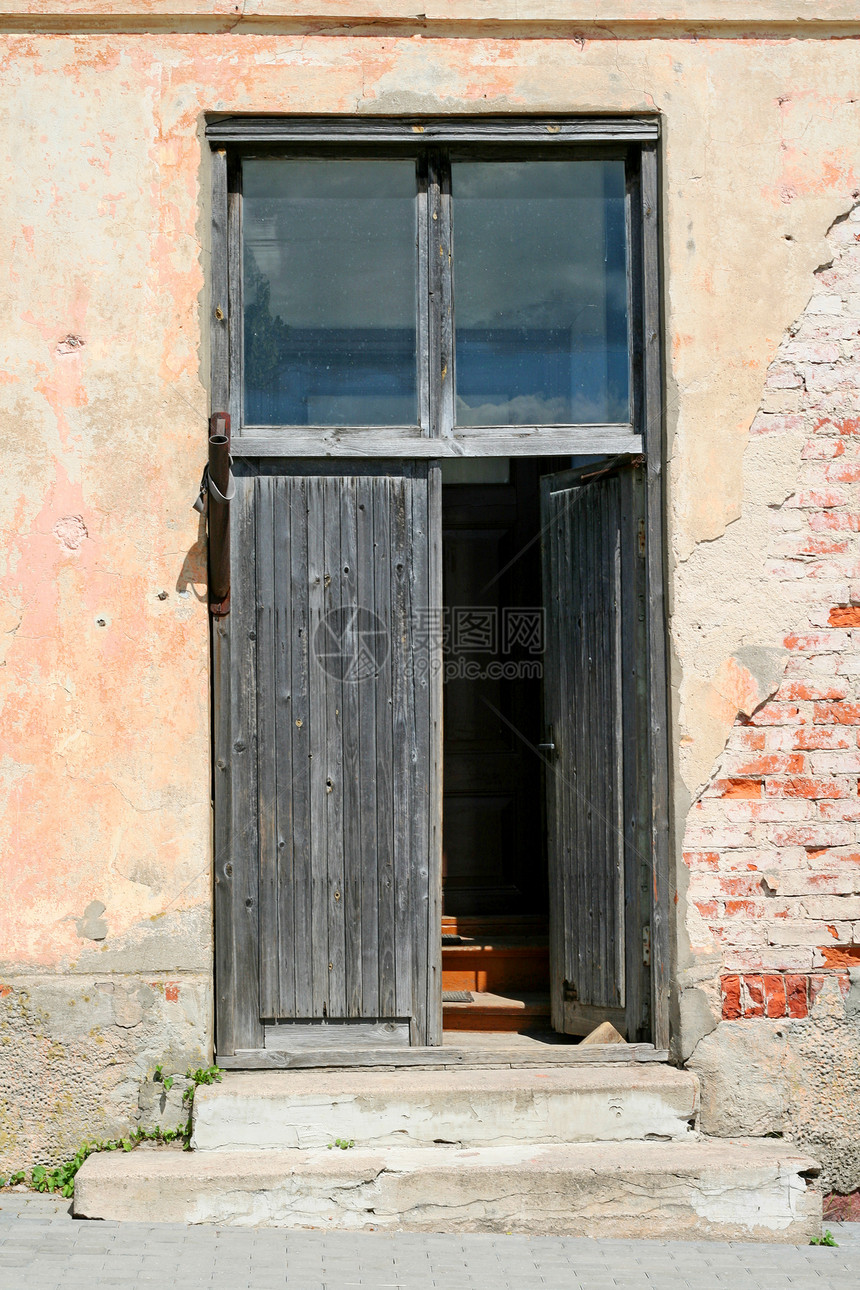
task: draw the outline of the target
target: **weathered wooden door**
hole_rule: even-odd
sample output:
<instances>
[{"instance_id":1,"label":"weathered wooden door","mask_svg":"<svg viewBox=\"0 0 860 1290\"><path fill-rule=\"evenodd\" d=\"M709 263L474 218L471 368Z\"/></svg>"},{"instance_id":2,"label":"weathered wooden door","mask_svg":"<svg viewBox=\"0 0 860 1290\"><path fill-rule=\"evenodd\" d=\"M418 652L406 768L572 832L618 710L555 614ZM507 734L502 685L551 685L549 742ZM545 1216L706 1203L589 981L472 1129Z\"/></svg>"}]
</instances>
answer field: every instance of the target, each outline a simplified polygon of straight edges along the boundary
<instances>
[{"instance_id":1,"label":"weathered wooden door","mask_svg":"<svg viewBox=\"0 0 860 1290\"><path fill-rule=\"evenodd\" d=\"M238 465L233 520L232 604L227 643L232 657L218 670L229 676L230 743L215 760L230 848L217 870L220 903L219 954L219 1055L254 1050L440 1043L440 940L439 679L432 625L440 525L436 468L426 462L323 466L279 462Z\"/></svg>"},{"instance_id":2,"label":"weathered wooden door","mask_svg":"<svg viewBox=\"0 0 860 1290\"><path fill-rule=\"evenodd\" d=\"M631 1041L648 1036L647 922L642 913L647 907L649 778L648 765L643 494L640 469L628 464L600 472L569 471L543 478L541 498L546 636L544 695L551 962L551 999L553 1028L570 1034L584 1034L606 1019Z\"/></svg>"}]
</instances>

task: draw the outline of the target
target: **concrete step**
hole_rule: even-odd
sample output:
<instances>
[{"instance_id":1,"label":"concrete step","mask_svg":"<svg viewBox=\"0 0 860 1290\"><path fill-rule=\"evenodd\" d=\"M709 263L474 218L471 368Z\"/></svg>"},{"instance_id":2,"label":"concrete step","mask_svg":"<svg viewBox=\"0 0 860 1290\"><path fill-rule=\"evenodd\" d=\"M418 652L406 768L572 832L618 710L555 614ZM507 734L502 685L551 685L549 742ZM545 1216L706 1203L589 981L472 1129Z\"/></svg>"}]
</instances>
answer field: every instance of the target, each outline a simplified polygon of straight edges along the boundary
<instances>
[{"instance_id":1,"label":"concrete step","mask_svg":"<svg viewBox=\"0 0 860 1290\"><path fill-rule=\"evenodd\" d=\"M76 1177L74 1214L85 1218L294 1228L510 1232L598 1237L705 1239L805 1243L821 1229L821 1199L815 1163L788 1145L772 1140L743 1141L715 1140L691 1143L555 1144L467 1149L440 1147L226 1153L155 1150L90 1155Z\"/></svg>"},{"instance_id":2,"label":"concrete step","mask_svg":"<svg viewBox=\"0 0 860 1290\"><path fill-rule=\"evenodd\" d=\"M463 1147L649 1139L690 1139L694 1134L699 1102L697 1076L660 1063L532 1067L523 1069L356 1071L311 1070L227 1073L221 1084L198 1088L194 1101L193 1148L204 1152L326 1147L337 1138L353 1140L358 1147L459 1145Z\"/></svg>"}]
</instances>

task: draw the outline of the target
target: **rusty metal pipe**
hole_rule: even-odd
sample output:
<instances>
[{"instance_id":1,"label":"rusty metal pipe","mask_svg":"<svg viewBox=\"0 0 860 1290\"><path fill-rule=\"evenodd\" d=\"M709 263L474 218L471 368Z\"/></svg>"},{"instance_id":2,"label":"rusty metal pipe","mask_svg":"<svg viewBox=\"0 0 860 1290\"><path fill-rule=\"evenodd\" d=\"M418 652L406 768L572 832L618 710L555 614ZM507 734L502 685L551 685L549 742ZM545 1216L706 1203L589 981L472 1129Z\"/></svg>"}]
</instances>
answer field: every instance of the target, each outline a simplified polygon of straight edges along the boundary
<instances>
[{"instance_id":1,"label":"rusty metal pipe","mask_svg":"<svg viewBox=\"0 0 860 1290\"><path fill-rule=\"evenodd\" d=\"M210 427L208 472L209 482L207 510L208 514L208 533L209 607L212 616L221 617L229 613L230 579L230 500L233 492L230 468L230 416L220 411L210 416Z\"/></svg>"}]
</instances>

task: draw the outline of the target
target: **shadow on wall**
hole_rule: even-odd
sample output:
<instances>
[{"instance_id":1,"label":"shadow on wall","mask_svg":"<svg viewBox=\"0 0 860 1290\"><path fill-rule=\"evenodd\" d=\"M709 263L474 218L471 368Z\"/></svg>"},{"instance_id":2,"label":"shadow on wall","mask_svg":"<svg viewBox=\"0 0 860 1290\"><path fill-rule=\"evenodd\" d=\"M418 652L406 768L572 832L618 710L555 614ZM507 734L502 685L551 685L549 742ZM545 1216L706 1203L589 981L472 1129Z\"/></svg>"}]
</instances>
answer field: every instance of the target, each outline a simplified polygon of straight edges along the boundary
<instances>
[{"instance_id":1,"label":"shadow on wall","mask_svg":"<svg viewBox=\"0 0 860 1290\"><path fill-rule=\"evenodd\" d=\"M199 602L205 602L207 598L207 550L206 517L201 514L198 518L198 532L196 541L189 549L186 554L176 581L176 591L181 594L192 593Z\"/></svg>"}]
</instances>

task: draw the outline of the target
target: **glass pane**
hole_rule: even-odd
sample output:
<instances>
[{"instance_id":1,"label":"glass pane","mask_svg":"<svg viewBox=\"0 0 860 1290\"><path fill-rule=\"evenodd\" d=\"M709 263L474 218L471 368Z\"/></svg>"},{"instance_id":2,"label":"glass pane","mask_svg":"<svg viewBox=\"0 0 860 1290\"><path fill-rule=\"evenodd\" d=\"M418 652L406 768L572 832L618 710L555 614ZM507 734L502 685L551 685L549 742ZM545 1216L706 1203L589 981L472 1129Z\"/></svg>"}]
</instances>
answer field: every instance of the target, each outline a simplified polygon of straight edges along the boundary
<instances>
[{"instance_id":1,"label":"glass pane","mask_svg":"<svg viewBox=\"0 0 860 1290\"><path fill-rule=\"evenodd\" d=\"M624 165L622 161L555 161L522 162L453 162L452 183L454 232L454 287L456 338L456 418L459 425L512 425L628 422L629 392Z\"/></svg>"},{"instance_id":2,"label":"glass pane","mask_svg":"<svg viewBox=\"0 0 860 1290\"><path fill-rule=\"evenodd\" d=\"M417 425L416 258L416 167L412 160L292 160L280 159L245 160L243 174L245 420L247 424L339 425Z\"/></svg>"}]
</instances>

